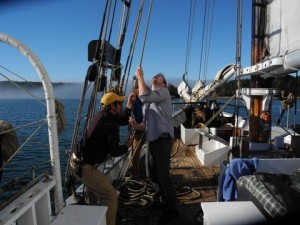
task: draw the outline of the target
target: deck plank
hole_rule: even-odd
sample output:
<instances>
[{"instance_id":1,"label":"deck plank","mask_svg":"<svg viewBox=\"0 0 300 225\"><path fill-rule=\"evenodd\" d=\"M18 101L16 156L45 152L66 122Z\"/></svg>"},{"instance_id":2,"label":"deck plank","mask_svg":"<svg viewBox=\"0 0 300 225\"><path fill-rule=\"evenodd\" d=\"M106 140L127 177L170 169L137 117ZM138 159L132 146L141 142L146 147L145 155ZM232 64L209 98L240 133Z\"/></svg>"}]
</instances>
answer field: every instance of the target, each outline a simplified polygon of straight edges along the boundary
<instances>
[{"instance_id":1,"label":"deck plank","mask_svg":"<svg viewBox=\"0 0 300 225\"><path fill-rule=\"evenodd\" d=\"M197 221L197 213L201 208L199 203L204 202L217 201L217 180L219 172L219 165L213 166L202 166L195 153L195 146L185 146L183 142L179 139L175 139L173 146L173 151L174 155L171 162L171 171L172 177L176 186L177 190L182 192L182 188L185 187L185 190L192 190L192 192L182 196L178 196L179 202L179 207L180 215L176 220L171 223L174 225L195 225L199 224ZM158 217L162 215L163 211L159 210L151 210L138 206L131 205L136 214L130 217L130 212L121 218L121 225L150 225L157 224ZM200 192L200 198L198 195Z\"/></svg>"}]
</instances>

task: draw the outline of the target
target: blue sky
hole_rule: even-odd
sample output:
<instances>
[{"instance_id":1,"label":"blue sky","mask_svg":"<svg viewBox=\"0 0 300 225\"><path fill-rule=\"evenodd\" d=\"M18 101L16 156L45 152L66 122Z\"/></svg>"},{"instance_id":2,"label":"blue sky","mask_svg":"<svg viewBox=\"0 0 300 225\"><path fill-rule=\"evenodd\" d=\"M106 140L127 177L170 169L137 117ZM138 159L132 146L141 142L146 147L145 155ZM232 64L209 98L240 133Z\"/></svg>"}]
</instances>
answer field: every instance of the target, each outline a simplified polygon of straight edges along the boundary
<instances>
[{"instance_id":1,"label":"blue sky","mask_svg":"<svg viewBox=\"0 0 300 225\"><path fill-rule=\"evenodd\" d=\"M0 2L0 32L7 34L21 41L39 57L46 69L53 82L83 82L88 68L91 63L87 60L87 48L89 41L99 38L105 0L13 0ZM142 64L145 72L146 79L150 79L155 73L163 72L168 80L182 77L186 67L186 61L188 26L190 6L190 0L153 0L153 6ZM235 63L236 45L236 16L237 0L215 0L212 24L210 47L206 74L200 73L200 58L204 9L204 0L196 0L194 31L192 38L189 64L187 65L188 80L196 80L201 79L212 80L217 72L228 64ZM23 56L11 47L0 43L0 65L5 67L28 80L39 81L38 77L32 67ZM252 0L244 0L243 5L243 17L242 66L246 67L250 65L251 6ZM130 70L132 77L140 61L142 44L146 27L146 21L150 0L145 0L145 6L132 63ZM140 1L132 0L131 16L122 53L121 63L125 65L128 55L128 51L132 38ZM119 22L116 18L116 28ZM212 4L213 0L207 0ZM118 35L112 35L113 39Z\"/></svg>"}]
</instances>

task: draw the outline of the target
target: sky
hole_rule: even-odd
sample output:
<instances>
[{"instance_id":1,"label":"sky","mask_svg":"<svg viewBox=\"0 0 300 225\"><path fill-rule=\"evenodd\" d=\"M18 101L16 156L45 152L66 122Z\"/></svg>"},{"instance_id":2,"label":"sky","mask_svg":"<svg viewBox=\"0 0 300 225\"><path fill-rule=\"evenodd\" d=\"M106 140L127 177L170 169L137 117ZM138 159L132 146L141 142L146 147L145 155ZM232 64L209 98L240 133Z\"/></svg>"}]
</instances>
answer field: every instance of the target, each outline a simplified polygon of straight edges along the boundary
<instances>
[{"instance_id":1,"label":"sky","mask_svg":"<svg viewBox=\"0 0 300 225\"><path fill-rule=\"evenodd\" d=\"M236 60L236 34L237 0L208 0L210 17L211 29L211 39L205 38L208 34L203 34L204 8L205 0L196 0L193 32L188 43L188 32L191 0L153 0L152 8L147 32L146 31L150 0L145 0L143 13L132 60L129 70L132 78L138 65L142 62L146 80L150 80L153 75L162 72L170 84L175 79L181 79L183 74L187 72L186 78L189 82L201 79L209 81L213 79L218 71L229 64L234 64ZM43 64L53 82L72 82L79 83L84 81L88 67L92 64L87 59L87 48L89 41L99 39L100 31L106 0L1 0L0 5L0 31L19 40L34 52ZM35 71L25 58L13 48L4 43L0 43L0 66L6 68L0 72L7 74L7 69L29 81L40 81ZM251 4L253 0L243 0L243 9L241 63L242 67L250 66ZM129 23L122 51L121 64L125 66L133 36L134 29L141 1L132 0L132 5ZM117 29L120 18L120 10L115 17L115 25L111 40L111 45L116 46ZM145 43L144 52L142 48L144 39ZM190 51L186 50L189 42ZM0 75L0 80L4 79Z\"/></svg>"}]
</instances>

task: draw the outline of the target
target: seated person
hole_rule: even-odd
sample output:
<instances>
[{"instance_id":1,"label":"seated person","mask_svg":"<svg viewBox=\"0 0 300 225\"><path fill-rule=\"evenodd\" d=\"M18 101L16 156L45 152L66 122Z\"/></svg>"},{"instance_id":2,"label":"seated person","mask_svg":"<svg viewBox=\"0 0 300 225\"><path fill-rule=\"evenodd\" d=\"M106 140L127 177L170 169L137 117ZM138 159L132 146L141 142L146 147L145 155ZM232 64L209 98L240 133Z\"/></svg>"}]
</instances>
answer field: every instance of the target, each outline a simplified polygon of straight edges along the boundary
<instances>
[{"instance_id":1,"label":"seated person","mask_svg":"<svg viewBox=\"0 0 300 225\"><path fill-rule=\"evenodd\" d=\"M200 105L196 105L193 112L192 119L192 127L195 128L201 128L205 127L205 125L206 121L204 112L201 107Z\"/></svg>"}]
</instances>

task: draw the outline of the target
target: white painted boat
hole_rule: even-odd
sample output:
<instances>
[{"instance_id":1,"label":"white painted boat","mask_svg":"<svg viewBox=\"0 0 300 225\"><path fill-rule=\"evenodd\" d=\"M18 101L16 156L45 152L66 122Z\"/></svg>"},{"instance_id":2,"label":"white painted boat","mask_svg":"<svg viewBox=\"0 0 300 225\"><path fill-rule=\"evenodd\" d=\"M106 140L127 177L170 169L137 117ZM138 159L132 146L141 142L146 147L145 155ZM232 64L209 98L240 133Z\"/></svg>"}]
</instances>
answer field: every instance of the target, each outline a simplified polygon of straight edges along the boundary
<instances>
[{"instance_id":1,"label":"white painted boat","mask_svg":"<svg viewBox=\"0 0 300 225\"><path fill-rule=\"evenodd\" d=\"M106 210L106 206L72 205L73 201L63 199L62 182L57 132L57 124L53 88L49 77L46 70L35 54L27 47L23 43L8 35L0 33L0 41L6 43L21 52L29 61L35 69L41 80L44 89L47 108L47 118L49 141L49 147L52 170L52 174L39 176L30 184L26 188L17 198L7 204L0 212L0 225L23 224L21 225L74 224L106 224L106 219L105 214ZM298 71L300 67L300 34L297 28L299 17L300 2L294 0L290 0L283 5L283 1L275 0L267 3L268 13L268 17L272 23L268 25L267 32L270 55L261 62L235 71L232 66L221 70L222 77L218 72L217 79L210 85L206 86L206 88L195 91L190 98L181 92L185 98L194 99L193 101L200 101L209 94L211 90L222 85L227 80L234 75L249 76L259 76L263 73L263 77L278 76L284 76L288 73ZM230 146L230 141L225 141L219 137L218 132L223 130L217 128L213 131L208 131L204 129L194 129L186 128L181 126L181 137L187 146L191 144L196 145L200 161L204 164L217 164L224 160L225 154ZM251 102L251 96L262 96L267 103L273 96L275 91L271 89L248 89L246 88L239 93ZM272 130L273 134L272 139L276 140L277 146L284 144L296 145L289 136L289 131L277 127ZM271 160L266 160L266 168L273 167L278 168L277 165L285 165L286 163L294 169L299 166L299 159L290 159L283 163L282 159L275 159ZM124 159L120 158L112 162L112 164L105 168L110 175L114 175L110 168L116 168L118 172ZM248 131L248 122L240 118L234 126L236 125L244 131ZM218 224L218 222L210 223L211 217L207 210L205 213L205 224ZM213 216L221 218L220 211L214 211ZM262 146L254 142L252 151ZM281 17L273 16L278 14L279 10ZM267 143L267 149L272 143ZM222 149L222 155L219 154ZM51 206L54 202L54 208ZM248 104L251 108L251 103ZM276 23L272 22L274 19Z\"/></svg>"}]
</instances>

